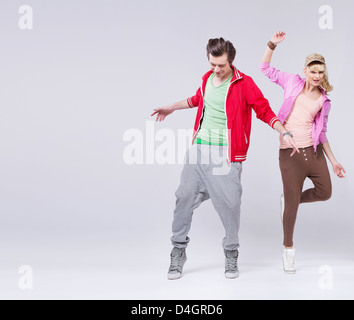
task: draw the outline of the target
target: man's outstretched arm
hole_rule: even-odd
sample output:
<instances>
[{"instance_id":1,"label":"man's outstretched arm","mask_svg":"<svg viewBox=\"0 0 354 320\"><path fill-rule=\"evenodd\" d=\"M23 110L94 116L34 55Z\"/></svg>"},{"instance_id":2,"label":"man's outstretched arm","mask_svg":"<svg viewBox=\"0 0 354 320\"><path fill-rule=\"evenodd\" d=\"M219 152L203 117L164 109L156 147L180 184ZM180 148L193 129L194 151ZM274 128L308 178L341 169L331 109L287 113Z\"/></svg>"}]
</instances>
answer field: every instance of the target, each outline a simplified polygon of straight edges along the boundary
<instances>
[{"instance_id":1,"label":"man's outstretched arm","mask_svg":"<svg viewBox=\"0 0 354 320\"><path fill-rule=\"evenodd\" d=\"M152 113L151 116L153 116L157 115L156 120L157 121L163 121L166 117L174 112L174 111L179 110L186 109L190 109L190 107L187 101L187 99L184 100L179 102L174 103L174 104L157 109L154 109L153 115Z\"/></svg>"},{"instance_id":2,"label":"man's outstretched arm","mask_svg":"<svg viewBox=\"0 0 354 320\"><path fill-rule=\"evenodd\" d=\"M154 113L150 116L154 116L157 115L156 120L157 121L163 121L167 116L171 114L175 111L178 110L195 108L199 106L200 100L202 99L201 88L199 88L194 96L168 106L163 107L158 109L154 109Z\"/></svg>"}]
</instances>

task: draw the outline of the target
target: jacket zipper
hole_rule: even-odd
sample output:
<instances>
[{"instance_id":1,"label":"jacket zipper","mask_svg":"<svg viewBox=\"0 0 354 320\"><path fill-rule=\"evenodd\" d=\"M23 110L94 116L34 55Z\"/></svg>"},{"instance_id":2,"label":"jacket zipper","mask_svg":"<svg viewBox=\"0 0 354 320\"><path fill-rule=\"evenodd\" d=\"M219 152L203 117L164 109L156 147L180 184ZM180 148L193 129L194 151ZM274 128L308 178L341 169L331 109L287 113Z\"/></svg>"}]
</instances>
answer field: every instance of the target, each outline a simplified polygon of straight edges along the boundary
<instances>
[{"instance_id":1,"label":"jacket zipper","mask_svg":"<svg viewBox=\"0 0 354 320\"><path fill-rule=\"evenodd\" d=\"M327 101L330 101L330 99L328 99L328 97L326 96L325 93L323 93L323 97L324 97L323 104L321 111L320 111L321 113L324 112L323 108L324 109L325 104ZM315 141L313 141L314 142L314 150L315 150L315 155L317 153L317 148L319 143L319 141L316 141L316 143L315 143ZM291 109L288 114L285 114L283 118L285 119L283 121L280 122L284 123L285 120L287 119L287 118L290 114L291 113ZM295 102L298 97L301 94L301 92L296 97L294 101L295 104ZM317 144L317 146L315 146L315 144ZM292 107L294 106L294 104L293 105ZM319 137L318 140L319 140Z\"/></svg>"},{"instance_id":2,"label":"jacket zipper","mask_svg":"<svg viewBox=\"0 0 354 320\"><path fill-rule=\"evenodd\" d=\"M238 80L236 79L232 82L230 82L229 87L228 87L225 99L224 109L226 118L227 137L228 146L227 147L227 153L228 157L227 160L228 162L232 162L230 149L231 149L230 145L229 132L228 124L227 107L227 101L230 89L232 84Z\"/></svg>"},{"instance_id":3,"label":"jacket zipper","mask_svg":"<svg viewBox=\"0 0 354 320\"><path fill-rule=\"evenodd\" d=\"M199 132L203 118L204 118L205 106L204 102L204 98L203 85L201 87L201 93L203 104L203 110L201 118L199 121L198 129L197 129L193 139L193 141L195 140Z\"/></svg>"},{"instance_id":4,"label":"jacket zipper","mask_svg":"<svg viewBox=\"0 0 354 320\"><path fill-rule=\"evenodd\" d=\"M224 109L226 118L226 122L227 132L229 133L227 112L226 108L228 95L232 84L241 79L242 78L237 78L237 75L235 71L236 78L234 81L230 82L230 84L227 90L227 93L225 99ZM201 92L203 103L203 112L201 118L199 122L198 128L193 139L194 141L200 129L202 120L203 120L204 116L205 108L204 99L203 84L201 87ZM227 134L228 150L228 158L226 159L228 163L232 162L231 159L230 147L229 134ZM246 133L245 134L246 142L248 145L247 138Z\"/></svg>"}]
</instances>

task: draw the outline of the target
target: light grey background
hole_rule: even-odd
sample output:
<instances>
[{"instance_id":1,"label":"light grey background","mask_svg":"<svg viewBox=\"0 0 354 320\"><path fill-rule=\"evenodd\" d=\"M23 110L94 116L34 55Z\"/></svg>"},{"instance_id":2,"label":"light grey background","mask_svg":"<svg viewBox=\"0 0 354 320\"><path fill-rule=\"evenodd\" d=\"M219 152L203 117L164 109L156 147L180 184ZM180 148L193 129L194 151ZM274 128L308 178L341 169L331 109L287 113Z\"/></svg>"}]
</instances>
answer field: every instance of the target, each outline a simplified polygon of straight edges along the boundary
<instances>
[{"instance_id":1,"label":"light grey background","mask_svg":"<svg viewBox=\"0 0 354 320\"><path fill-rule=\"evenodd\" d=\"M351 141L354 114L352 101L353 47L352 37L354 4L351 0L331 1L260 1L159 0L143 1L77 0L73 1L3 0L0 5L1 60L0 65L0 299L78 298L117 299L174 299L353 298L354 189L352 179L354 154ZM269 127L255 119L249 156L244 166L240 269L242 277L236 282L226 282L223 277L222 226L210 203L204 204L196 213L192 229L188 263L185 276L180 282L165 281L169 260L172 213L182 165L127 165L123 160L123 150L129 144L122 139L127 130L136 129L144 133L153 109L193 95L201 82L201 77L209 68L205 51L207 39L221 36L233 42L237 49L236 67L254 79L277 113L282 102L282 89L269 82L258 68L268 40L278 30L287 31L287 40L276 49L272 65L282 70L301 74L306 55L317 51L327 58L330 81L334 86L328 136L335 155L348 171L345 181L333 176L334 195L329 202L301 206L296 232L299 274L294 278L285 277L281 271L282 233L279 218L279 198L282 188L278 164L278 135ZM168 129L175 131L193 128L196 109L174 113L163 123L155 125L155 130ZM34 30L20 30L18 8L24 4L32 6L34 13ZM334 11L334 30L321 30L318 25L320 5L330 5ZM23 291L18 287L19 269L24 264L34 268L33 290ZM327 291L319 289L319 267L328 264L334 271L334 289Z\"/></svg>"}]
</instances>

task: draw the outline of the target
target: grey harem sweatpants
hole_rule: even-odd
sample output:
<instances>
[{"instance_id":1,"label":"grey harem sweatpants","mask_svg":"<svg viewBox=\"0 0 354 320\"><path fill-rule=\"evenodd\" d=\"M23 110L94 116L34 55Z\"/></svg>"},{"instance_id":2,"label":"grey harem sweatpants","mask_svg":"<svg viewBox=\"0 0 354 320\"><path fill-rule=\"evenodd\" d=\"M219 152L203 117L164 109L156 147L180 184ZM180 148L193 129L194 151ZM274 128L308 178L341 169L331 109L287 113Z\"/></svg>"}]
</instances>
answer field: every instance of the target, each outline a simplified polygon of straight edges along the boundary
<instances>
[{"instance_id":1,"label":"grey harem sweatpants","mask_svg":"<svg viewBox=\"0 0 354 320\"><path fill-rule=\"evenodd\" d=\"M226 146L221 146L194 144L187 153L184 168L181 177L181 182L176 194L177 200L174 215L172 244L179 249L186 248L190 240L188 236L191 227L193 212L206 200L211 199L213 205L220 217L225 229L226 235L223 241L224 250L233 251L239 248L239 239L238 235L240 223L240 214L242 190L241 181L242 163L228 163L226 159L228 155Z\"/></svg>"}]
</instances>

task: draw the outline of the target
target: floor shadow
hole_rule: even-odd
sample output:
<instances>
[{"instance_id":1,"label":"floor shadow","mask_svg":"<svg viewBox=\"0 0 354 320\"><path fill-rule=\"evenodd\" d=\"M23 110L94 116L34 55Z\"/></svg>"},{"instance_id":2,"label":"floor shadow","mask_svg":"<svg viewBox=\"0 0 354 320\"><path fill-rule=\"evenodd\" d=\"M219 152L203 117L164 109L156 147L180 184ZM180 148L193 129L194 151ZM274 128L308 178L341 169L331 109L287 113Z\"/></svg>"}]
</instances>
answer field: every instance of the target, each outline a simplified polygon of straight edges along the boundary
<instances>
[{"instance_id":1,"label":"floor shadow","mask_svg":"<svg viewBox=\"0 0 354 320\"><path fill-rule=\"evenodd\" d=\"M198 267L196 267L188 268L188 267L184 269L184 273L185 275L198 273L206 271L217 270L224 270L224 266L219 264L215 264L217 263L213 264L209 264Z\"/></svg>"}]
</instances>

